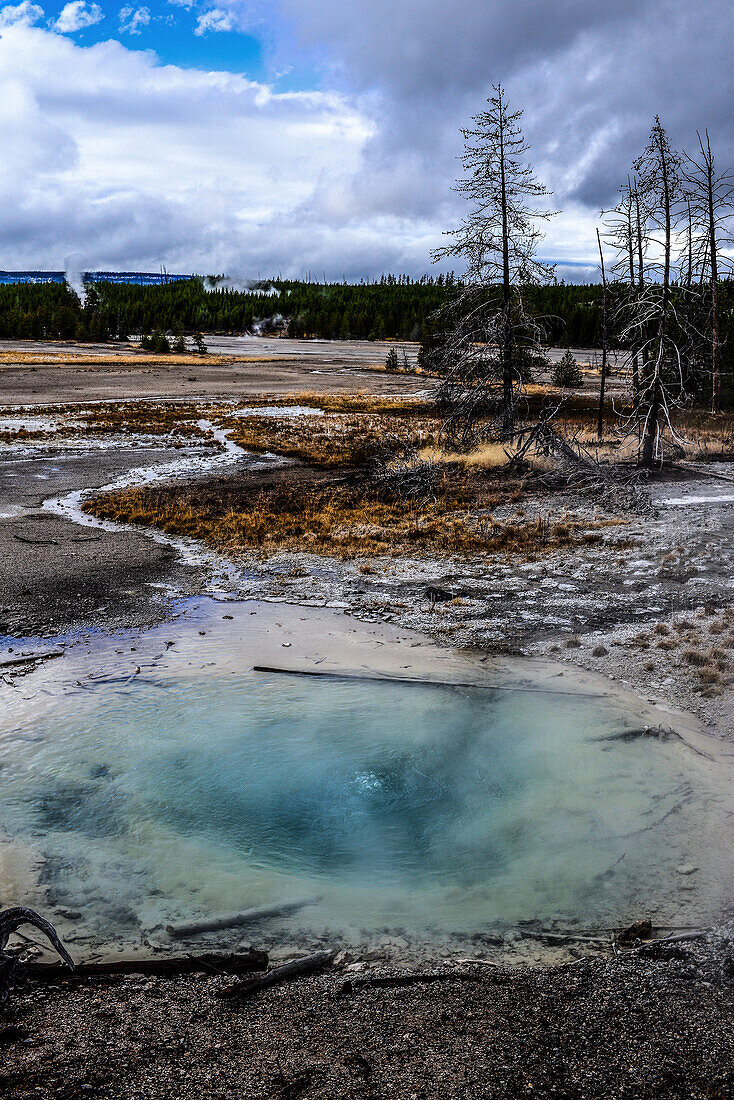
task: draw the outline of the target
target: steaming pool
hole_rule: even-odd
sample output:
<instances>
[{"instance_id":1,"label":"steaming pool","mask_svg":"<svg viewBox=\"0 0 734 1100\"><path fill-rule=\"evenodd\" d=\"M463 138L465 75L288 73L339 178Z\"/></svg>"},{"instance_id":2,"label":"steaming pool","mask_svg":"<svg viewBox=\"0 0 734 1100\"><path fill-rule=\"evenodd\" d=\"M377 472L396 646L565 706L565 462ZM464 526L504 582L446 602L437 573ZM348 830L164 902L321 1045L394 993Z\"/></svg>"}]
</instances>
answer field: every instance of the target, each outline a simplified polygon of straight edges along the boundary
<instances>
[{"instance_id":1,"label":"steaming pool","mask_svg":"<svg viewBox=\"0 0 734 1100\"><path fill-rule=\"evenodd\" d=\"M252 667L276 635L284 609L269 609L267 623L244 605L224 624L221 605L136 637L101 635L71 649L39 685L24 684L24 697L3 720L0 747L1 900L10 904L18 882L33 881L34 896L26 899L95 944L167 942L165 924L298 900L309 904L252 932L219 932L220 942L276 940L368 942L388 933L423 942L498 930L503 934L529 921L544 927L610 927L648 914L662 926L693 924L719 914L727 892L730 802L720 766L676 737L640 736L639 717L615 697L566 693L485 673L481 687L255 672Z\"/></svg>"}]
</instances>

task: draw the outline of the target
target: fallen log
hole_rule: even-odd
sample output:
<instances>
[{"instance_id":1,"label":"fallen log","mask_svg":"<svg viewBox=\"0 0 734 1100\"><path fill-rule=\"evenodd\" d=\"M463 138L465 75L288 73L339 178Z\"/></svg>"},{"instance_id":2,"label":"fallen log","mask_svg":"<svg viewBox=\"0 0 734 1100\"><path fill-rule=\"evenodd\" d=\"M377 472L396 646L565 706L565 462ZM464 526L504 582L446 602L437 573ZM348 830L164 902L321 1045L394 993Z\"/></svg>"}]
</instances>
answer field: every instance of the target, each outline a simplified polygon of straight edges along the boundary
<instances>
[{"instance_id":1,"label":"fallen log","mask_svg":"<svg viewBox=\"0 0 734 1100\"><path fill-rule=\"evenodd\" d=\"M263 989L317 972L332 964L337 953L336 950L328 950L301 957L285 964L274 968L261 977L248 981L237 982L233 985L222 988L217 991L217 996L226 999L238 997L248 997Z\"/></svg>"},{"instance_id":2,"label":"fallen log","mask_svg":"<svg viewBox=\"0 0 734 1100\"><path fill-rule=\"evenodd\" d=\"M4 668L30 664L42 660L46 660L64 656L64 651L60 650L51 650L46 652L34 653L25 656L21 656L10 658L3 658L0 662L0 668Z\"/></svg>"},{"instance_id":3,"label":"fallen log","mask_svg":"<svg viewBox=\"0 0 734 1100\"><path fill-rule=\"evenodd\" d=\"M257 923L261 921L289 915L318 902L319 898L310 898L276 905L251 908L238 913L167 925L166 932L173 938L184 938L210 932Z\"/></svg>"},{"instance_id":4,"label":"fallen log","mask_svg":"<svg viewBox=\"0 0 734 1100\"><path fill-rule=\"evenodd\" d=\"M254 665L252 670L259 673L292 675L315 678L333 678L385 684L412 684L440 688L447 687L484 690L494 692L504 691L564 695L572 695L576 698L589 698L596 699L605 697L604 693L592 693L543 687L535 688L520 684L503 685L499 684L485 684L481 682L441 680L407 676L401 677L378 674L366 674L333 670L291 669L274 666Z\"/></svg>"},{"instance_id":5,"label":"fallen log","mask_svg":"<svg viewBox=\"0 0 734 1100\"><path fill-rule=\"evenodd\" d=\"M222 954L216 953L192 954L171 958L150 958L91 963L77 963L73 974L60 964L26 963L23 969L24 974L36 981L55 982L62 980L79 980L136 974L146 976L173 977L200 972L233 975L266 970L268 963L268 954L264 951L251 948L245 952Z\"/></svg>"}]
</instances>

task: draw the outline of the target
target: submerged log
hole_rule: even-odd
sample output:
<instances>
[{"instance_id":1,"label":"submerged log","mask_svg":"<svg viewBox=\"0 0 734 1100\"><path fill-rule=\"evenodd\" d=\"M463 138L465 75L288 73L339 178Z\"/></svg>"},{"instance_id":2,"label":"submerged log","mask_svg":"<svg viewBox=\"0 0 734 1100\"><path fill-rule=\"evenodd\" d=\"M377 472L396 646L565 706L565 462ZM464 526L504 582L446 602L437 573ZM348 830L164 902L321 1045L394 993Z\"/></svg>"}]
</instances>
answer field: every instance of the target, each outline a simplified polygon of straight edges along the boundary
<instances>
[{"instance_id":1,"label":"submerged log","mask_svg":"<svg viewBox=\"0 0 734 1100\"><path fill-rule=\"evenodd\" d=\"M174 977L188 974L201 973L234 975L266 970L268 963L268 954L264 951L251 948L245 952L222 954L216 953L192 954L171 958L150 958L91 963L77 963L73 974L60 964L29 963L24 965L24 974L37 981L81 980L93 978L138 974L146 976Z\"/></svg>"},{"instance_id":2,"label":"submerged log","mask_svg":"<svg viewBox=\"0 0 734 1100\"><path fill-rule=\"evenodd\" d=\"M419 677L383 675L379 673L367 674L335 670L324 670L285 668L275 666L253 665L253 671L259 673L291 675L314 678L327 678L386 684L409 684L441 688L445 687L483 690L496 693L501 691L550 694L557 695L571 695L577 698L586 698L597 699L606 697L605 693L567 690L560 690L546 686L538 687L531 687L524 684L487 684L479 682L430 679Z\"/></svg>"},{"instance_id":3,"label":"submerged log","mask_svg":"<svg viewBox=\"0 0 734 1100\"><path fill-rule=\"evenodd\" d=\"M262 977L247 981L238 982L233 985L222 988L217 991L218 996L225 999L250 996L263 989L304 976L317 972L332 964L337 954L337 950L327 950L302 957L272 969Z\"/></svg>"},{"instance_id":4,"label":"submerged log","mask_svg":"<svg viewBox=\"0 0 734 1100\"><path fill-rule=\"evenodd\" d=\"M173 938L184 938L214 931L254 924L265 920L288 916L318 902L319 898L309 898L291 902L253 908L237 913L166 925L166 932Z\"/></svg>"}]
</instances>

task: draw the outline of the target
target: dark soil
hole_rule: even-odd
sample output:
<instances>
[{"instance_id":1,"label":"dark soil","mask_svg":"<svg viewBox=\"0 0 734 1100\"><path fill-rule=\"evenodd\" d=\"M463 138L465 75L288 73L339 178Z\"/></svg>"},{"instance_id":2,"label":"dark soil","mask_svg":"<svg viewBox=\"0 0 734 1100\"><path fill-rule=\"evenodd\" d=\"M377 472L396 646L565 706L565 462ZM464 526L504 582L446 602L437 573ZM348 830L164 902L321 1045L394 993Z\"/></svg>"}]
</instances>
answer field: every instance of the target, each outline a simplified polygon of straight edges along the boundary
<instances>
[{"instance_id":1,"label":"dark soil","mask_svg":"<svg viewBox=\"0 0 734 1100\"><path fill-rule=\"evenodd\" d=\"M140 624L160 618L163 607L159 590L149 587L151 583L162 584L180 581L181 571L175 551L141 535L105 532L82 527L51 515L35 514L17 522L0 524L0 634L23 636L64 632L82 625L111 626Z\"/></svg>"},{"instance_id":2,"label":"dark soil","mask_svg":"<svg viewBox=\"0 0 734 1100\"><path fill-rule=\"evenodd\" d=\"M618 958L587 960L552 969L511 969L474 965L454 968L444 980L416 985L369 985L362 980L376 972L342 970L267 990L237 1005L214 995L227 978L129 979L16 993L11 1031L0 1035L0 1093L7 1098L136 1098L176 1100L215 1098L462 1098L564 1097L573 1100L688 1098L724 1099L734 1095L734 954L730 935L705 943L675 944L646 957L634 951Z\"/></svg>"}]
</instances>

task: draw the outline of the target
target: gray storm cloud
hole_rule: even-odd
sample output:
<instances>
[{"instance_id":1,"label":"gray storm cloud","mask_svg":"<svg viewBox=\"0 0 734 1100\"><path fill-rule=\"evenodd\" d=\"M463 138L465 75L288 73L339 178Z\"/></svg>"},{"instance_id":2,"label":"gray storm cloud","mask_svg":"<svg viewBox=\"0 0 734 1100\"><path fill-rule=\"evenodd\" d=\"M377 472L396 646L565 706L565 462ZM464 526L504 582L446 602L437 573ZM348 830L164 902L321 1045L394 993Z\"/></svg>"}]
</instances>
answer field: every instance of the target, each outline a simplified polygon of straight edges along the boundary
<instances>
[{"instance_id":1,"label":"gray storm cloud","mask_svg":"<svg viewBox=\"0 0 734 1100\"><path fill-rule=\"evenodd\" d=\"M0 225L1 266L61 266L68 255L80 256L80 266L240 272L358 278L396 269L418 274L430 268L429 254L461 212L461 201L452 191L461 144L459 129L481 108L494 82L503 81L514 104L523 109L536 172L553 190L562 214L551 226L542 253L561 262L567 278L595 271L594 224L599 208L612 202L658 111L675 144L693 147L696 128L708 127L722 167L734 163L732 46L734 18L725 0L611 0L604 4L580 0L321 0L315 5L286 0L224 0L217 6L260 29L273 72L295 66L313 90L286 94L235 73L212 73L157 64L155 57L112 40L87 49L41 24L38 5L17 5L5 20L0 44L1 138L5 152L0 201L14 214Z\"/></svg>"},{"instance_id":2,"label":"gray storm cloud","mask_svg":"<svg viewBox=\"0 0 734 1100\"><path fill-rule=\"evenodd\" d=\"M659 113L676 143L693 145L696 128L709 127L722 161L734 164L734 128L732 120L734 21L729 0L707 0L707 4L692 4L686 0L612 0L604 4L578 0L494 0L490 3L442 0L322 0L316 5L280 0L299 37L344 85L361 93L369 111L371 96L378 127L364 155L371 171L393 181L387 192L394 209L407 213L416 200L424 213L440 212L456 168L454 158L459 149L458 129L481 106L493 82L504 82L515 105L525 108L525 125L536 161L562 203L572 201L594 211L610 202L645 140L654 114ZM402 165L409 165L417 200L400 183ZM375 203L375 194L361 196L358 181L352 190L358 203Z\"/></svg>"}]
</instances>

